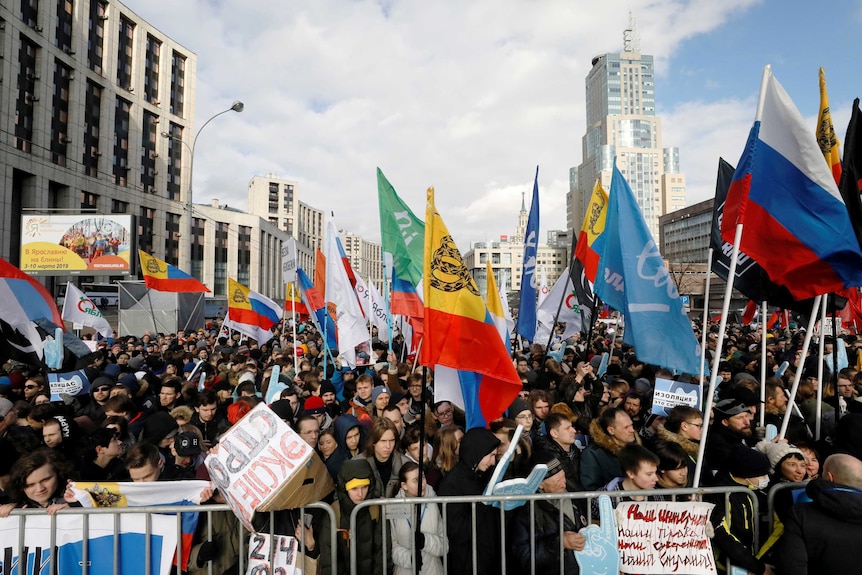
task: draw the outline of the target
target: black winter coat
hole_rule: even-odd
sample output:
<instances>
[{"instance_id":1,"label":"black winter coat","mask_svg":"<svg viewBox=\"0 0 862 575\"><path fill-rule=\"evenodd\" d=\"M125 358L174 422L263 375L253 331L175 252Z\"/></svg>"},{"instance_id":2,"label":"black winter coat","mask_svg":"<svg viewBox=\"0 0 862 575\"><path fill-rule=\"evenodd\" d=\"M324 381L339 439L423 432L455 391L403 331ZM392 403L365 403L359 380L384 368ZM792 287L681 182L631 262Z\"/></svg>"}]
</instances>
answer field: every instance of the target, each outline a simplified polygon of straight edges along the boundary
<instances>
[{"instance_id":1,"label":"black winter coat","mask_svg":"<svg viewBox=\"0 0 862 575\"><path fill-rule=\"evenodd\" d=\"M535 523L531 525L529 504L523 505L511 513L510 534L511 555L517 571L523 573L531 573L531 562L535 559L535 572L545 575L560 574L560 546L559 509L552 502L540 500L535 503ZM579 568L573 552L563 549L563 575L578 575ZM583 528L577 506L574 506L577 524L567 516L563 515L563 530L576 532ZM535 548L531 549L530 539L532 530L535 534Z\"/></svg>"},{"instance_id":2,"label":"black winter coat","mask_svg":"<svg viewBox=\"0 0 862 575\"><path fill-rule=\"evenodd\" d=\"M844 575L862 573L862 564L859 560L857 546L862 539L862 491L853 488L832 483L822 479L814 479L807 485L806 492L813 502L796 505L791 510L784 527L784 533L778 544L776 556L777 575L796 575L838 573Z\"/></svg>"}]
</instances>

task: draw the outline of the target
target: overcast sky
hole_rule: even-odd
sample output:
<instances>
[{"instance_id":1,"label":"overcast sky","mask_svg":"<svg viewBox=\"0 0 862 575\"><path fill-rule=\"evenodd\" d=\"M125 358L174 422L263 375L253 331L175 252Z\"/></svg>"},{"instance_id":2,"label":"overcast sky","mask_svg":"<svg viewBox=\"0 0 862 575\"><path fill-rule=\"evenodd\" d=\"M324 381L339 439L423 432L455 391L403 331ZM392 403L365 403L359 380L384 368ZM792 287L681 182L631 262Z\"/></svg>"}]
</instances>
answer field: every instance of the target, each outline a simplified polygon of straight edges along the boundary
<instances>
[{"instance_id":1,"label":"overcast sky","mask_svg":"<svg viewBox=\"0 0 862 575\"><path fill-rule=\"evenodd\" d=\"M337 225L379 242L375 169L379 166L416 214L424 217L425 188L435 185L438 208L463 252L471 243L513 233L523 191L529 199L535 167L539 165L541 230L564 228L569 168L582 162L581 139L585 129L584 81L593 55L621 51L630 10L636 19L642 53L655 55L657 114L663 119L663 145L680 147L681 167L687 176L689 205L712 196L719 155L736 164L751 125L762 68L768 63L813 127L818 105L817 68L825 65L837 131L843 140L853 98L859 94L858 31L862 25L862 0L631 0L489 1L398 0L124 0L131 9L197 55L196 126L238 99L246 103L243 114L226 114L209 125L197 145L195 163L195 202L206 203L212 198L245 210L248 182L253 176L271 174L298 181L301 201L335 214Z\"/></svg>"}]
</instances>

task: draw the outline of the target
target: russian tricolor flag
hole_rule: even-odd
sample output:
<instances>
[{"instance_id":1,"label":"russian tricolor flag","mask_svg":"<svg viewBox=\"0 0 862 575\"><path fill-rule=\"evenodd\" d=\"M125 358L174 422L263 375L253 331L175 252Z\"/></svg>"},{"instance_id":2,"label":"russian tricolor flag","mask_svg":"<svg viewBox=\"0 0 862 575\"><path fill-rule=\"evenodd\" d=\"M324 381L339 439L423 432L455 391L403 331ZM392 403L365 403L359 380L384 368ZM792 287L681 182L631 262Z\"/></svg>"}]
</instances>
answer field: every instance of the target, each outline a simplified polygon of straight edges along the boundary
<instances>
[{"instance_id":1,"label":"russian tricolor flag","mask_svg":"<svg viewBox=\"0 0 862 575\"><path fill-rule=\"evenodd\" d=\"M740 249L759 263L774 282L786 286L794 297L800 300L862 284L862 252L856 238L846 207L814 136L788 95L766 66L764 72L757 115L728 193L722 225L722 239L733 243L737 224L745 224Z\"/></svg>"}]
</instances>

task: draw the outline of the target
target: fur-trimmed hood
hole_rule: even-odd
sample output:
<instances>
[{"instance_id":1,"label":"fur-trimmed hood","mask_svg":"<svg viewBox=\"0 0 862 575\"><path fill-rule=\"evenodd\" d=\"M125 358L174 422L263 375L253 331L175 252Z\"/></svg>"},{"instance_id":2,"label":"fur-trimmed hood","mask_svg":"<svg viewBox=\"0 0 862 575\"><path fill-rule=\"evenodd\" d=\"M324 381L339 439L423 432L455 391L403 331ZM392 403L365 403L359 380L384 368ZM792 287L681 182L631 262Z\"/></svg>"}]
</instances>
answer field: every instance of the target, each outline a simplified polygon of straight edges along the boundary
<instances>
[{"instance_id":1,"label":"fur-trimmed hood","mask_svg":"<svg viewBox=\"0 0 862 575\"><path fill-rule=\"evenodd\" d=\"M657 432L657 437L659 440L676 443L682 446L688 455L697 459L699 448L699 443L684 437L677 433L671 432L664 427L664 425L659 425Z\"/></svg>"},{"instance_id":2,"label":"fur-trimmed hood","mask_svg":"<svg viewBox=\"0 0 862 575\"><path fill-rule=\"evenodd\" d=\"M592 420L589 428L591 440L594 443L599 447L604 449L615 456L621 450L623 446L617 443L600 425L598 417ZM636 433L635 436L635 443L641 445L642 443L640 436Z\"/></svg>"}]
</instances>

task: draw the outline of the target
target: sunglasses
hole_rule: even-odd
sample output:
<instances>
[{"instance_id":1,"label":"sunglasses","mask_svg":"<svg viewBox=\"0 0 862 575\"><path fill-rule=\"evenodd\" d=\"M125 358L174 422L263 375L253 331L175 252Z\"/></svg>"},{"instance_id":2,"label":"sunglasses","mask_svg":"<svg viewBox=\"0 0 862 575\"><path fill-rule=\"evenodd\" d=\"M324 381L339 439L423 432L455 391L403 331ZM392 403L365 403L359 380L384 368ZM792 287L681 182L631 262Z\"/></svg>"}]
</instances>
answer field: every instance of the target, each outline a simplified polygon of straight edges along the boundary
<instances>
[{"instance_id":1,"label":"sunglasses","mask_svg":"<svg viewBox=\"0 0 862 575\"><path fill-rule=\"evenodd\" d=\"M35 385L26 385L25 384L24 389L29 390L36 389L39 387Z\"/></svg>"},{"instance_id":2,"label":"sunglasses","mask_svg":"<svg viewBox=\"0 0 862 575\"><path fill-rule=\"evenodd\" d=\"M110 386L102 386L95 388L95 391L102 392L106 392L110 391L112 387Z\"/></svg>"}]
</instances>

